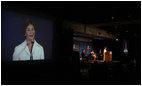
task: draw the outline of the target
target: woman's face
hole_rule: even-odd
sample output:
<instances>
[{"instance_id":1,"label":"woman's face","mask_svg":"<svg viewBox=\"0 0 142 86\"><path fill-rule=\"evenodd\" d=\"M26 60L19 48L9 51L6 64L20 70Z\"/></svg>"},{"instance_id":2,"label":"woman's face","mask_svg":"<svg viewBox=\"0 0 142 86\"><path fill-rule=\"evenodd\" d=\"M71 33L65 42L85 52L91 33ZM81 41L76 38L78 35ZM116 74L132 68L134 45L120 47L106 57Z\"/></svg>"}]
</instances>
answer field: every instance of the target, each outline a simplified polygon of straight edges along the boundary
<instances>
[{"instance_id":1,"label":"woman's face","mask_svg":"<svg viewBox=\"0 0 142 86\"><path fill-rule=\"evenodd\" d=\"M29 24L26 29L25 34L27 40L33 41L35 36L35 30L33 25L31 24Z\"/></svg>"}]
</instances>

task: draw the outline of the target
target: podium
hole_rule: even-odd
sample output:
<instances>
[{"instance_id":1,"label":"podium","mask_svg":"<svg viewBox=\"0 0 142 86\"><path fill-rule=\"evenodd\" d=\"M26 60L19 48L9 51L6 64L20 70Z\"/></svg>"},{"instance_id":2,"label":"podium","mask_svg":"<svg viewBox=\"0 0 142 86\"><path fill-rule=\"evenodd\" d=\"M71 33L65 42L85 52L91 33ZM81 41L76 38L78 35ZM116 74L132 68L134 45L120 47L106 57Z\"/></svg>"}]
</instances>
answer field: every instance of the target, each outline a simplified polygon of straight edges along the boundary
<instances>
[{"instance_id":1,"label":"podium","mask_svg":"<svg viewBox=\"0 0 142 86\"><path fill-rule=\"evenodd\" d=\"M105 61L112 61L112 51L108 51L105 53L104 60Z\"/></svg>"}]
</instances>

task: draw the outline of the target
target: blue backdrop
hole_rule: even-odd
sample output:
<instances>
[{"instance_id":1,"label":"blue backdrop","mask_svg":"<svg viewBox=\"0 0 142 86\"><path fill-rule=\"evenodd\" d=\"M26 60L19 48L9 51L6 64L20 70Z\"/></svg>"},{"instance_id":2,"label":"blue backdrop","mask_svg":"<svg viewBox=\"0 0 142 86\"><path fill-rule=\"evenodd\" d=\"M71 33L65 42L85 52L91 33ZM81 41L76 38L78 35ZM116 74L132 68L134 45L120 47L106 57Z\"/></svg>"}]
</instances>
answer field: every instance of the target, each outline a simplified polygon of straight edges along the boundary
<instances>
[{"instance_id":1,"label":"blue backdrop","mask_svg":"<svg viewBox=\"0 0 142 86\"><path fill-rule=\"evenodd\" d=\"M81 56L82 50L85 49L87 55L89 55L91 53L92 47L92 42L86 42L76 41L74 40L73 42L76 46L77 48L72 51L76 51L80 53L80 58ZM88 44L90 47L90 49L88 51L87 46Z\"/></svg>"},{"instance_id":2,"label":"blue backdrop","mask_svg":"<svg viewBox=\"0 0 142 86\"><path fill-rule=\"evenodd\" d=\"M25 39L23 35L22 34L22 27L23 21L27 18L29 18L33 20L36 24L36 34L35 38L38 43L42 45L44 49L45 57L47 59L51 59L52 57L52 46L53 30L53 24L54 22L52 20L40 18L35 16L32 16L28 15L15 12L7 10L2 9L1 12L1 39L2 37L1 42L1 47L2 53L1 60L4 61L12 61L12 56L14 51L14 47L18 45L24 41Z\"/></svg>"}]
</instances>

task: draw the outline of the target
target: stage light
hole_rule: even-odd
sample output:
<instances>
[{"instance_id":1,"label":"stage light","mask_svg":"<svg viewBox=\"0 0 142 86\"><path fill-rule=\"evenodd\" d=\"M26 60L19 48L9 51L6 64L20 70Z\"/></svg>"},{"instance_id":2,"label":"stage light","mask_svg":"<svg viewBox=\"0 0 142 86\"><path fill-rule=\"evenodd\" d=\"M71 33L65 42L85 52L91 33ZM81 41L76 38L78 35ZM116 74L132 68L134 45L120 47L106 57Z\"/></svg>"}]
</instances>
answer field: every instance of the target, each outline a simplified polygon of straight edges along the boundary
<instances>
[{"instance_id":1,"label":"stage light","mask_svg":"<svg viewBox=\"0 0 142 86\"><path fill-rule=\"evenodd\" d=\"M113 19L114 19L113 15L112 18Z\"/></svg>"},{"instance_id":2,"label":"stage light","mask_svg":"<svg viewBox=\"0 0 142 86\"><path fill-rule=\"evenodd\" d=\"M130 14L129 13L128 18L131 18L133 16Z\"/></svg>"},{"instance_id":3,"label":"stage light","mask_svg":"<svg viewBox=\"0 0 142 86\"><path fill-rule=\"evenodd\" d=\"M118 41L118 39L115 40Z\"/></svg>"},{"instance_id":4,"label":"stage light","mask_svg":"<svg viewBox=\"0 0 142 86\"><path fill-rule=\"evenodd\" d=\"M118 28L118 26L114 26L114 28Z\"/></svg>"}]
</instances>

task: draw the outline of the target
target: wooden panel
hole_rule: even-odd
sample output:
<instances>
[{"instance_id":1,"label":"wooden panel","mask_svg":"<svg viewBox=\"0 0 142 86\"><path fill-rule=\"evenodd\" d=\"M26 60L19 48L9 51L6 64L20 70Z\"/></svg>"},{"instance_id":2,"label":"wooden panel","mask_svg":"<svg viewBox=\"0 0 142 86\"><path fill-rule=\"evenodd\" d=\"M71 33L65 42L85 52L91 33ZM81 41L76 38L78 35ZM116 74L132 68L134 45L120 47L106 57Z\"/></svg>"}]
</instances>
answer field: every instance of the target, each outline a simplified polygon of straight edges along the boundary
<instances>
[{"instance_id":1,"label":"wooden panel","mask_svg":"<svg viewBox=\"0 0 142 86\"><path fill-rule=\"evenodd\" d=\"M105 53L105 61L112 61L112 51L109 51Z\"/></svg>"}]
</instances>

